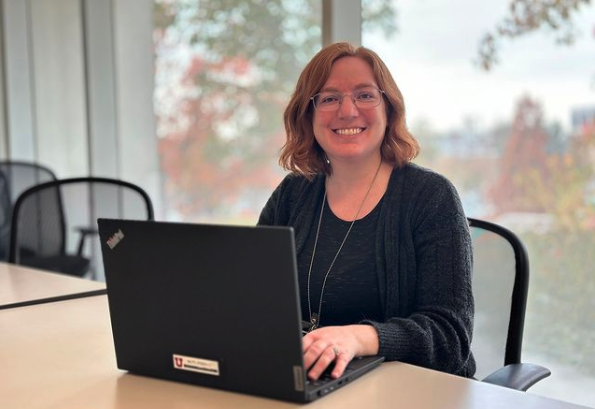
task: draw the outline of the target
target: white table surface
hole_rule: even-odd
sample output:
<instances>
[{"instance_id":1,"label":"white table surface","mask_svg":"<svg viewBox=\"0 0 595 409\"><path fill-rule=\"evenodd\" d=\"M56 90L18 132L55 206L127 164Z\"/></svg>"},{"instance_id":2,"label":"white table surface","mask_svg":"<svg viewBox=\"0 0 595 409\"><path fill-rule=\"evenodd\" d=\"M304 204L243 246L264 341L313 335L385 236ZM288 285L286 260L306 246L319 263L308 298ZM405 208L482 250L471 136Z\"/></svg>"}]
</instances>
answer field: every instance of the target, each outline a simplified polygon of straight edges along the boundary
<instances>
[{"instance_id":1,"label":"white table surface","mask_svg":"<svg viewBox=\"0 0 595 409\"><path fill-rule=\"evenodd\" d=\"M104 283L56 273L48 272L0 262L0 309L14 307L29 303L45 302L50 301L58 297L65 297L78 296L100 290L105 290L106 287Z\"/></svg>"},{"instance_id":2,"label":"white table surface","mask_svg":"<svg viewBox=\"0 0 595 409\"><path fill-rule=\"evenodd\" d=\"M8 309L0 310L0 407L4 409L26 409L137 408L141 409L164 408L287 408L305 406L273 400L133 375L117 369L116 365L106 296L102 295ZM341 389L306 406L310 408L370 408L463 409L510 408L569 409L582 407L576 405L482 383L400 363L386 363Z\"/></svg>"}]
</instances>

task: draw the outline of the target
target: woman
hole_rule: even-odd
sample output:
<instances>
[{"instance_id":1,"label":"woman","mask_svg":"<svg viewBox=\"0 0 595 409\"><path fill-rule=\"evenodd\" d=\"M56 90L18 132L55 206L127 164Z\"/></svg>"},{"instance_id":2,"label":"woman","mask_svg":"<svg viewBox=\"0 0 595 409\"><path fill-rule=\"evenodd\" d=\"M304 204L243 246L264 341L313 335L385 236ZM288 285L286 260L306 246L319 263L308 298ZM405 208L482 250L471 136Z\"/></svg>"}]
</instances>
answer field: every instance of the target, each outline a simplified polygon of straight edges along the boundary
<instances>
[{"instance_id":1,"label":"woman","mask_svg":"<svg viewBox=\"0 0 595 409\"><path fill-rule=\"evenodd\" d=\"M317 379L333 362L331 376L339 377L351 359L358 356L377 355L471 378L475 371L475 363L470 350L474 306L471 285L472 250L467 221L458 195L452 184L441 175L410 163L420 150L417 142L406 128L403 98L391 74L380 58L370 50L345 43L337 43L322 49L303 70L284 115L287 140L280 155L280 164L291 172L275 190L260 215L259 224L293 226L295 234L302 312L308 332L303 339L304 361L310 379Z\"/></svg>"}]
</instances>

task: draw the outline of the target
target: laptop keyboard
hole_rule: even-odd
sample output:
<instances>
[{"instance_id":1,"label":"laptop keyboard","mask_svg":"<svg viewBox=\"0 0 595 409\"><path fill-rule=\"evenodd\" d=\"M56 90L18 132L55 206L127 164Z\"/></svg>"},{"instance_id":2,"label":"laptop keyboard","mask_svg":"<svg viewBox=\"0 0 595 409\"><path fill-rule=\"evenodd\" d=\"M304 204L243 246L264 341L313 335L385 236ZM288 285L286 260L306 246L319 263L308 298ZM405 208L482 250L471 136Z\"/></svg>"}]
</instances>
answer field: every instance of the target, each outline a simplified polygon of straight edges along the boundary
<instances>
[{"instance_id":1,"label":"laptop keyboard","mask_svg":"<svg viewBox=\"0 0 595 409\"><path fill-rule=\"evenodd\" d=\"M334 366L329 366L321 375L318 379L314 381L309 379L306 380L306 384L312 386L310 387L315 387L322 386L334 380L331 375L332 370ZM343 374L339 379L348 375L354 370L348 366L345 370Z\"/></svg>"}]
</instances>

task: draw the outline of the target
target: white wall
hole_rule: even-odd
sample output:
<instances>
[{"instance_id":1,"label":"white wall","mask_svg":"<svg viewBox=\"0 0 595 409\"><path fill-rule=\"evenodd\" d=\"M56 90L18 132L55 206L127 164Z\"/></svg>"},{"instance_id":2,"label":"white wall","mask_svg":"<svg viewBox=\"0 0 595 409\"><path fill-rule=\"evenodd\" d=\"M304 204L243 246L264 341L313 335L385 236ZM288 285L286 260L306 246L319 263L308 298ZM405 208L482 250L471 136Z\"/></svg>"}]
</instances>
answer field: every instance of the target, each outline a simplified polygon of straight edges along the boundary
<instances>
[{"instance_id":1,"label":"white wall","mask_svg":"<svg viewBox=\"0 0 595 409\"><path fill-rule=\"evenodd\" d=\"M5 101L6 97L5 76L4 63L5 65L4 52L4 33L3 28L4 24L3 19L3 6L0 1L0 160L5 159L8 151L7 142L7 127L5 111L6 107Z\"/></svg>"},{"instance_id":2,"label":"white wall","mask_svg":"<svg viewBox=\"0 0 595 409\"><path fill-rule=\"evenodd\" d=\"M152 38L153 28L152 13L154 0L122 0L114 2L114 28L116 49L115 53L116 91L118 111L118 122L120 174L129 179L137 181L144 187L153 199L157 215L162 211L157 199L160 195L160 179L161 170L158 159L155 117L153 108L154 68L153 60L154 50Z\"/></svg>"},{"instance_id":3,"label":"white wall","mask_svg":"<svg viewBox=\"0 0 595 409\"><path fill-rule=\"evenodd\" d=\"M86 104L86 96L82 16L81 3L77 0L30 0L30 46L32 53L29 60L29 66L32 72L32 80L30 84L34 91L33 110L36 127L34 136L36 145L35 159L49 166L60 176L88 175L89 171ZM11 134L11 139L20 136Z\"/></svg>"},{"instance_id":4,"label":"white wall","mask_svg":"<svg viewBox=\"0 0 595 409\"><path fill-rule=\"evenodd\" d=\"M50 167L60 178L89 175L116 177L136 183L148 191L160 216L160 168L158 160L152 97L153 87L152 0L0 0L2 15L2 34L5 46L0 61L4 63L6 83L0 82L0 129L0 158L35 161Z\"/></svg>"},{"instance_id":5,"label":"white wall","mask_svg":"<svg viewBox=\"0 0 595 409\"><path fill-rule=\"evenodd\" d=\"M32 72L30 66L30 34L29 29L30 25L29 0L3 0L2 13L4 45L5 91L6 132L4 145L10 149L2 156L13 159L31 159L36 157L36 152L34 142L36 123L33 111L33 91L31 81Z\"/></svg>"}]
</instances>

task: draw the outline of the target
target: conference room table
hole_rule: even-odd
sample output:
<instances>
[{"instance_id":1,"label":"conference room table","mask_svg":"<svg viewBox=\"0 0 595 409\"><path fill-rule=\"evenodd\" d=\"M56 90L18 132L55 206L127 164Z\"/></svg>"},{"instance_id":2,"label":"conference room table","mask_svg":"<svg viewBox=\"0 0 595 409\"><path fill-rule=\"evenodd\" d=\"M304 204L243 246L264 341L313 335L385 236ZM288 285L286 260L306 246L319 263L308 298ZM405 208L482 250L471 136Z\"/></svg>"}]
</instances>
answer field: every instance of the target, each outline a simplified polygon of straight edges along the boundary
<instances>
[{"instance_id":1,"label":"conference room table","mask_svg":"<svg viewBox=\"0 0 595 409\"><path fill-rule=\"evenodd\" d=\"M106 293L106 287L105 283L90 280L52 272L34 269L2 262L0 262L0 309L13 308L23 306L102 294Z\"/></svg>"},{"instance_id":2,"label":"conference room table","mask_svg":"<svg viewBox=\"0 0 595 409\"><path fill-rule=\"evenodd\" d=\"M159 408L294 408L306 406L310 408L363 408L470 409L507 408L572 409L581 406L487 384L397 362L384 363L378 368L340 389L312 403L304 405L134 375L117 369L116 364L106 295L94 296L0 310L0 407L4 409L70 409L91 408L95 409L132 408L146 409Z\"/></svg>"}]
</instances>

